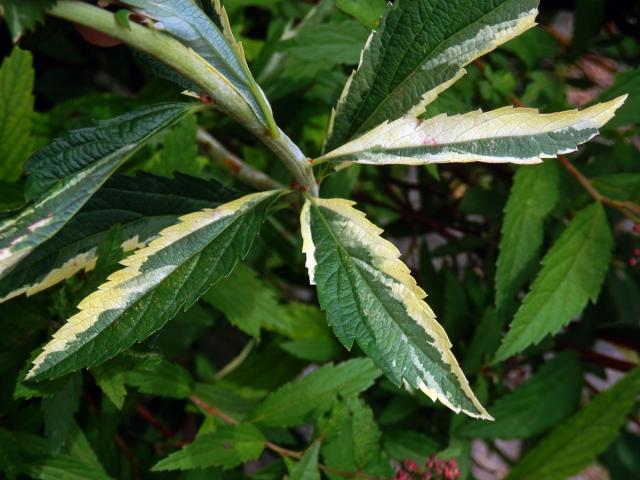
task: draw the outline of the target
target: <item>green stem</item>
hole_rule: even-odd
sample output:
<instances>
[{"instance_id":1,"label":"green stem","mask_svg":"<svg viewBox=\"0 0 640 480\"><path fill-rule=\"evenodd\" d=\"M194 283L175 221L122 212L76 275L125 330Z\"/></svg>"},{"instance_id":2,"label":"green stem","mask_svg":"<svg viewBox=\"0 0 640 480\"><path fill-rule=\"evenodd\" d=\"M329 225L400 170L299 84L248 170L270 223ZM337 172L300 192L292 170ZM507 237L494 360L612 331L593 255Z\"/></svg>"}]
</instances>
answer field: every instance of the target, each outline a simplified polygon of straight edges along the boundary
<instances>
[{"instance_id":1,"label":"green stem","mask_svg":"<svg viewBox=\"0 0 640 480\"><path fill-rule=\"evenodd\" d=\"M70 0L60 0L48 11L52 15L100 31L152 56L163 62L183 76L200 86L214 100L216 108L233 118L250 131L280 158L302 189L317 197L318 187L308 160L293 141L282 131L278 129L278 135L272 135L268 128L260 121L242 97L220 73L192 50L177 40L163 33L158 32L134 22L127 28L118 24L113 13L83 2Z\"/></svg>"}]
</instances>

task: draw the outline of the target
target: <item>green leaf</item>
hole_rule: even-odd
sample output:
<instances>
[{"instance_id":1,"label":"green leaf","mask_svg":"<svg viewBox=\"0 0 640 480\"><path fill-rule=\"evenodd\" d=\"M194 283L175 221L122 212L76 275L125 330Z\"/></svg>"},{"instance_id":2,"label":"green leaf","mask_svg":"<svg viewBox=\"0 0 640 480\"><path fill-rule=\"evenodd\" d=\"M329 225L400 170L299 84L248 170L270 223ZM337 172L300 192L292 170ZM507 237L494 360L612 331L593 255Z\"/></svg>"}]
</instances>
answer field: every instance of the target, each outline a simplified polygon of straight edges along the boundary
<instances>
[{"instance_id":1,"label":"green leaf","mask_svg":"<svg viewBox=\"0 0 640 480\"><path fill-rule=\"evenodd\" d=\"M636 368L628 373L612 387L596 396L592 401L574 415L558 426L546 437L531 450L525 454L508 476L509 480L530 479L563 480L576 474L595 460L617 436L636 400L637 395L640 394L640 369Z\"/></svg>"},{"instance_id":2,"label":"green leaf","mask_svg":"<svg viewBox=\"0 0 640 480\"><path fill-rule=\"evenodd\" d=\"M34 99L32 92L35 74L33 66L31 53L14 47L10 55L4 59L0 68L0 181L9 182L14 182L18 180L22 173L24 163L31 152L32 144L31 136Z\"/></svg>"},{"instance_id":3,"label":"green leaf","mask_svg":"<svg viewBox=\"0 0 640 480\"><path fill-rule=\"evenodd\" d=\"M20 456L20 450L11 433L7 430L3 428L0 428L0 472L4 473L8 479L14 480L19 472Z\"/></svg>"},{"instance_id":4,"label":"green leaf","mask_svg":"<svg viewBox=\"0 0 640 480\"><path fill-rule=\"evenodd\" d=\"M289 477L289 480L320 480L320 473L318 469L318 460L320 449L320 442L316 441L311 444L311 445L306 451L301 459L294 466Z\"/></svg>"},{"instance_id":5,"label":"green leaf","mask_svg":"<svg viewBox=\"0 0 640 480\"><path fill-rule=\"evenodd\" d=\"M135 366L125 373L125 383L138 388L141 393L163 397L176 398L188 398L192 393L195 387L194 381L189 373L184 368L177 364L170 362L159 355L153 354L141 356L134 356Z\"/></svg>"},{"instance_id":6,"label":"green leaf","mask_svg":"<svg viewBox=\"0 0 640 480\"><path fill-rule=\"evenodd\" d=\"M283 386L268 396L253 412L249 418L254 423L267 426L293 426L301 423L311 415L321 413L330 408L332 403L338 394L344 397L356 394L369 388L380 374L378 370L369 359L360 358L343 362L335 366L330 364L322 367L310 374Z\"/></svg>"},{"instance_id":7,"label":"green leaf","mask_svg":"<svg viewBox=\"0 0 640 480\"><path fill-rule=\"evenodd\" d=\"M514 318L500 348L496 354L496 361L501 361L539 342L547 335L554 334L583 311L589 300L595 302L605 278L611 256L613 239L603 206L595 202L579 212L542 260L542 268Z\"/></svg>"},{"instance_id":8,"label":"green leaf","mask_svg":"<svg viewBox=\"0 0 640 480\"><path fill-rule=\"evenodd\" d=\"M0 279L4 276L22 259L35 248L56 234L80 209L102 184L132 155L155 134L177 121L194 108L194 104L172 103L151 106L99 124L95 127L76 130L36 153L27 163L26 168L32 173L27 182L27 195L29 199L39 198L36 202L26 207L15 216L0 223Z\"/></svg>"},{"instance_id":9,"label":"green leaf","mask_svg":"<svg viewBox=\"0 0 640 480\"><path fill-rule=\"evenodd\" d=\"M198 145L196 139L198 125L195 115L189 115L167 133L163 140L163 147L159 154L148 170L166 177L172 177L175 172L192 175L200 175L205 164L198 159Z\"/></svg>"},{"instance_id":10,"label":"green leaf","mask_svg":"<svg viewBox=\"0 0 640 480\"><path fill-rule=\"evenodd\" d=\"M506 301L514 297L526 280L527 275L537 258L544 239L544 221L556 205L560 197L559 170L555 162L545 162L539 166L521 166L514 177L510 195L505 207L499 255L497 261L495 278L496 298L496 306L499 311L504 306Z\"/></svg>"},{"instance_id":11,"label":"green leaf","mask_svg":"<svg viewBox=\"0 0 640 480\"><path fill-rule=\"evenodd\" d=\"M404 429L384 431L382 441L385 450L391 458L401 461L405 459L411 459L420 464L424 464L427 458L433 453L439 451L442 447L437 440L422 433Z\"/></svg>"},{"instance_id":12,"label":"green leaf","mask_svg":"<svg viewBox=\"0 0 640 480\"><path fill-rule=\"evenodd\" d=\"M615 118L607 127L611 129L630 124L637 124L640 120L640 85L640 68L623 72L617 74L613 85L602 94L598 99L602 101L607 101L625 93L629 95L629 99L617 114Z\"/></svg>"},{"instance_id":13,"label":"green leaf","mask_svg":"<svg viewBox=\"0 0 640 480\"><path fill-rule=\"evenodd\" d=\"M246 196L213 209L207 209L181 217L181 222L162 231L158 239L121 262L126 267L111 275L106 283L79 304L79 311L54 336L34 362L28 378L36 380L57 377L78 369L98 365L137 342L141 341L159 329L181 310L190 307L207 288L231 272L238 260L246 256L273 202L281 195L283 191L269 191Z\"/></svg>"},{"instance_id":14,"label":"green leaf","mask_svg":"<svg viewBox=\"0 0 640 480\"><path fill-rule=\"evenodd\" d=\"M380 22L380 18L384 12L385 8L385 4L384 0L337 0L336 5L339 9L355 18L366 27L370 29L378 27Z\"/></svg>"},{"instance_id":15,"label":"green leaf","mask_svg":"<svg viewBox=\"0 0 640 480\"><path fill-rule=\"evenodd\" d=\"M193 443L170 455L159 462L151 469L155 471L184 470L214 466L220 466L227 469L258 458L266 445L266 441L262 433L252 425L244 424L238 425L220 425L215 432L203 434L196 438Z\"/></svg>"},{"instance_id":16,"label":"green leaf","mask_svg":"<svg viewBox=\"0 0 640 480\"><path fill-rule=\"evenodd\" d=\"M456 433L461 436L475 438L526 438L540 433L555 425L573 412L578 404L583 383L583 375L578 356L571 353L562 353L540 367L528 381L514 391L500 398L488 409L491 415L495 418L494 422L471 421L462 426Z\"/></svg>"},{"instance_id":17,"label":"green leaf","mask_svg":"<svg viewBox=\"0 0 640 480\"><path fill-rule=\"evenodd\" d=\"M42 406L44 413L44 423L45 435L48 437L52 453L58 453L63 445L68 432L73 423L73 418L79 407L82 382L82 377L76 374L71 376L65 383L63 387L53 395L43 399Z\"/></svg>"},{"instance_id":18,"label":"green leaf","mask_svg":"<svg viewBox=\"0 0 640 480\"><path fill-rule=\"evenodd\" d=\"M245 59L242 47L233 37L226 14L217 1L217 8L223 30L219 29L207 15L190 0L125 0L124 3L135 8L138 13L156 20L155 28L166 32L178 39L191 48L224 77L243 98L251 108L258 119L276 135L277 131L269 103L264 94L253 78Z\"/></svg>"},{"instance_id":19,"label":"green leaf","mask_svg":"<svg viewBox=\"0 0 640 480\"><path fill-rule=\"evenodd\" d=\"M378 165L396 164L415 165L435 163L468 162L476 161L492 163L511 162L521 164L539 163L544 158L553 158L559 154L577 151L577 146L588 141L598 133L598 129L613 117L614 113L625 101L626 96L621 96L609 102L596 105L581 111L572 110L550 114L540 114L536 109L505 107L488 112L476 111L460 115L447 116L443 114L424 120L409 115L389 123L385 122L365 134L319 158L314 165L329 161L343 167L350 162Z\"/></svg>"},{"instance_id":20,"label":"green leaf","mask_svg":"<svg viewBox=\"0 0 640 480\"><path fill-rule=\"evenodd\" d=\"M173 180L139 172L134 176L119 175L111 178L91 197L79 212L54 236L33 250L0 281L0 303L22 294L30 296L48 288L83 270L90 271L97 260L98 248L111 228L118 225L121 230L124 241L121 245L122 251L127 252L144 246L163 229L177 222L179 216L237 198L237 193L212 180L207 181L179 174Z\"/></svg>"},{"instance_id":21,"label":"green leaf","mask_svg":"<svg viewBox=\"0 0 640 480\"><path fill-rule=\"evenodd\" d=\"M381 434L380 430L374 419L373 412L364 401L356 397L349 397L339 404L332 414L333 429L321 432L326 439L326 443L323 448L323 456L330 465L339 469L354 470L360 470L364 468L373 460L374 456L380 449L379 445Z\"/></svg>"},{"instance_id":22,"label":"green leaf","mask_svg":"<svg viewBox=\"0 0 640 480\"><path fill-rule=\"evenodd\" d=\"M365 353L372 358L395 385L400 386L405 380L411 387L419 389L433 400L439 400L454 411L481 418L490 418L476 398L450 349L451 344L443 328L438 324L432 311L422 299L427 295L417 285L408 268L399 259L400 253L395 246L380 237L381 230L364 218L364 214L353 208L353 202L340 199L313 199L306 202L301 215L303 250L306 254L311 284L317 283L319 302L327 314L327 320L342 343L349 350L356 341Z\"/></svg>"},{"instance_id":23,"label":"green leaf","mask_svg":"<svg viewBox=\"0 0 640 480\"><path fill-rule=\"evenodd\" d=\"M15 43L21 38L25 31L33 29L37 23L43 22L46 10L56 2L56 0L0 0L0 12L4 17L13 41Z\"/></svg>"},{"instance_id":24,"label":"green leaf","mask_svg":"<svg viewBox=\"0 0 640 480\"><path fill-rule=\"evenodd\" d=\"M380 26L371 36L363 52L360 65L347 83L337 106L327 143L328 151L388 120L394 120L409 112L421 114L428 103L465 73L464 66L508 40L532 27L537 13L538 0L399 0L389 6Z\"/></svg>"}]
</instances>

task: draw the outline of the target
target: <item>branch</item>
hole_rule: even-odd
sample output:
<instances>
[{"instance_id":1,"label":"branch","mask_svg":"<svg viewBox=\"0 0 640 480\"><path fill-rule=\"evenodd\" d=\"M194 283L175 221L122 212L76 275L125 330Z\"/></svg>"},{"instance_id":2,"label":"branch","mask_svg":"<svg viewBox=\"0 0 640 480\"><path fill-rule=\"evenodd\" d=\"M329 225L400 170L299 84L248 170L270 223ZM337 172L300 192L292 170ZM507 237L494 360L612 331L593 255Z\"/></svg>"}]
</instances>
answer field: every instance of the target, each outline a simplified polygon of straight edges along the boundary
<instances>
[{"instance_id":1,"label":"branch","mask_svg":"<svg viewBox=\"0 0 640 480\"><path fill-rule=\"evenodd\" d=\"M170 36L133 22L126 28L118 24L113 13L83 2L68 0L60 0L47 13L60 18L102 32L154 57L202 88L204 92L214 100L215 107L230 116L250 131L280 158L301 188L314 196L318 196L318 187L308 159L283 131L278 129L277 135L271 135L270 131L256 116L241 94L216 70L194 51Z\"/></svg>"},{"instance_id":2,"label":"branch","mask_svg":"<svg viewBox=\"0 0 640 480\"><path fill-rule=\"evenodd\" d=\"M238 421L211 405L198 396L194 394L189 397L194 404L209 414L213 416L217 417L230 424L238 424ZM376 477L371 476L359 471L344 471L322 464L318 464L319 469L329 474L340 476L344 478L360 478L366 480L381 480ZM276 453L282 457L293 458L298 460L302 458L303 452L291 450L280 446L268 440L265 445L270 450Z\"/></svg>"},{"instance_id":3,"label":"branch","mask_svg":"<svg viewBox=\"0 0 640 480\"><path fill-rule=\"evenodd\" d=\"M283 185L262 172L253 168L227 149L227 148L205 130L200 128L197 133L197 140L204 149L208 156L228 171L236 178L240 181L258 190L267 190L283 188Z\"/></svg>"}]
</instances>

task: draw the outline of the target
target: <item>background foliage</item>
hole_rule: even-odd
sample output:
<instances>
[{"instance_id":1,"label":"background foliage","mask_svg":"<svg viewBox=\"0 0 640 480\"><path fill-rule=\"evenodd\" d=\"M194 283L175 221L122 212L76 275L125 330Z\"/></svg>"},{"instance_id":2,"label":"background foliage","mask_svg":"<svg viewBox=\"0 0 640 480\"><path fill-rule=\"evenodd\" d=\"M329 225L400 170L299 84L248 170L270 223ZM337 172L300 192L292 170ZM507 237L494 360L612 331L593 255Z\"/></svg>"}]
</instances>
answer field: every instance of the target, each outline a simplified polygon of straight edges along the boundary
<instances>
[{"instance_id":1,"label":"background foliage","mask_svg":"<svg viewBox=\"0 0 640 480\"><path fill-rule=\"evenodd\" d=\"M16 297L0 305L0 469L7 478L283 478L409 478L416 463L444 476L466 478L563 479L587 470L598 478L630 479L640 474L638 413L640 332L639 213L640 12L634 2L542 1L539 26L469 66L467 75L430 106L426 115L493 109L507 104L536 106L546 113L631 94L601 135L571 156L527 167L475 164L432 167L351 167L323 181L322 195L353 198L399 247L453 343L455 355L496 422L483 422L456 415L425 397L395 388L356 348L346 353L331 333L307 280L296 218L284 211L265 224L248 258L188 310L143 343L94 368L43 384L22 381L28 364L45 340L73 313L78 302L105 280L125 255L120 246L127 233L171 224L177 216L233 198L232 190L248 192L231 160L212 153L201 131L211 132L232 153L280 182L289 182L287 171L253 137L226 118L210 111L186 114L171 129L145 146L104 185L64 231L70 243L84 227L101 239L97 266L33 297ZM24 166L29 156L65 132L119 115L151 102L180 101L180 88L156 75L147 62L125 46L103 49L84 41L72 25L50 18L13 47L11 40L41 19L32 13L17 15L16 0L1 0L7 21L1 26L0 121L0 217L21 206L25 193ZM255 75L272 102L277 120L310 157L320 155L331 111L369 33L385 7L382 0L321 1L312 17L307 15L316 2L292 0L228 0L224 3ZM518 344L537 344L513 357ZM0 298L9 293L0 280ZM507 329L516 333L502 344ZM60 250L54 242L47 254Z\"/></svg>"}]
</instances>

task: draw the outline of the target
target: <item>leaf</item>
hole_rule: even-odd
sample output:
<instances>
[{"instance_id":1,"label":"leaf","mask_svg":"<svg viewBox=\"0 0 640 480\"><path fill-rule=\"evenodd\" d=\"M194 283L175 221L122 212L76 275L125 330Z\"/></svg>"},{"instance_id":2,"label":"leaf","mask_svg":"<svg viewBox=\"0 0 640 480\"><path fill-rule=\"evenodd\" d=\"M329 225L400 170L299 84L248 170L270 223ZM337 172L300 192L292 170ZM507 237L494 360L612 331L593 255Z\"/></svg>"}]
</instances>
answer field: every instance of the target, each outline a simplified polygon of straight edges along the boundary
<instances>
[{"instance_id":1,"label":"leaf","mask_svg":"<svg viewBox=\"0 0 640 480\"><path fill-rule=\"evenodd\" d=\"M540 433L555 425L568 416L574 411L579 401L583 383L582 371L578 357L571 353L562 353L540 367L524 385L498 399L488 410L496 420L492 422L469 421L455 433L461 436L473 438L509 439L514 438L527 438Z\"/></svg>"},{"instance_id":2,"label":"leaf","mask_svg":"<svg viewBox=\"0 0 640 480\"><path fill-rule=\"evenodd\" d=\"M175 172L179 172L192 175L200 175L204 166L203 163L198 161L198 145L196 140L197 128L197 121L195 115L189 115L167 133L164 139L163 148L157 158L157 164L151 167L154 172L166 177L172 177Z\"/></svg>"},{"instance_id":3,"label":"leaf","mask_svg":"<svg viewBox=\"0 0 640 480\"><path fill-rule=\"evenodd\" d=\"M320 442L314 441L310 446L299 461L294 466L289 477L289 480L320 480L320 473L318 469L318 460L320 449Z\"/></svg>"},{"instance_id":4,"label":"leaf","mask_svg":"<svg viewBox=\"0 0 640 480\"><path fill-rule=\"evenodd\" d=\"M247 64L241 45L234 40L224 9L218 9L224 32L219 29L204 12L190 0L125 0L124 3L135 8L138 13L156 20L155 28L166 32L178 39L207 61L245 100L259 120L277 137L277 129L268 100L254 79Z\"/></svg>"},{"instance_id":5,"label":"leaf","mask_svg":"<svg viewBox=\"0 0 640 480\"><path fill-rule=\"evenodd\" d=\"M626 71L617 74L613 85L604 92L598 99L602 101L607 101L624 94L628 94L629 98L625 105L621 107L615 118L607 127L611 129L630 124L637 124L640 120L640 116L638 112L640 108L640 68Z\"/></svg>"},{"instance_id":6,"label":"leaf","mask_svg":"<svg viewBox=\"0 0 640 480\"><path fill-rule=\"evenodd\" d=\"M56 2L56 0L0 0L0 10L4 17L13 42L15 43L21 38L25 31L33 29L37 23L43 22L46 10Z\"/></svg>"},{"instance_id":7,"label":"leaf","mask_svg":"<svg viewBox=\"0 0 640 480\"><path fill-rule=\"evenodd\" d=\"M50 448L52 453L58 453L65 442L65 438L69 430L73 423L73 418L79 407L82 383L82 377L79 375L72 375L64 384L64 386L52 396L43 398L42 403L45 434L49 440Z\"/></svg>"},{"instance_id":8,"label":"leaf","mask_svg":"<svg viewBox=\"0 0 640 480\"><path fill-rule=\"evenodd\" d=\"M552 162L546 162L541 165L520 167L514 177L512 189L504 211L500 249L497 261L495 278L496 298L496 306L498 310L504 307L506 301L514 297L526 280L526 276L538 256L544 237L543 223L556 205L560 196L559 172L557 164Z\"/></svg>"},{"instance_id":9,"label":"leaf","mask_svg":"<svg viewBox=\"0 0 640 480\"><path fill-rule=\"evenodd\" d=\"M372 33L362 53L360 65L347 82L337 105L326 146L328 151L388 120L394 120L410 112L415 115L422 113L425 107L465 73L464 66L503 43L532 27L537 13L538 0L401 0L388 7L378 29Z\"/></svg>"},{"instance_id":10,"label":"leaf","mask_svg":"<svg viewBox=\"0 0 640 480\"><path fill-rule=\"evenodd\" d=\"M384 449L391 458L401 461L405 459L410 459L415 461L420 464L424 464L427 458L433 453L439 451L442 447L437 440L422 433L408 430L402 429L385 431L382 438Z\"/></svg>"},{"instance_id":11,"label":"leaf","mask_svg":"<svg viewBox=\"0 0 640 480\"><path fill-rule=\"evenodd\" d=\"M34 99L32 92L35 74L33 66L31 53L14 47L10 55L4 59L0 68L0 181L7 182L16 182L22 174L23 164L31 152L32 144L31 136Z\"/></svg>"},{"instance_id":12,"label":"leaf","mask_svg":"<svg viewBox=\"0 0 640 480\"><path fill-rule=\"evenodd\" d=\"M512 322L509 330L496 355L495 361L501 361L539 342L547 335L554 334L583 311L589 300L595 302L605 278L611 256L613 239L603 206L597 202L581 210L572 221L542 260L542 267Z\"/></svg>"},{"instance_id":13,"label":"leaf","mask_svg":"<svg viewBox=\"0 0 640 480\"><path fill-rule=\"evenodd\" d=\"M135 360L135 366L125 373L125 383L138 388L141 393L163 397L174 398L188 398L194 390L195 386L193 379L189 373L184 368L177 364L169 361L156 354L151 354L142 356L136 356L131 360Z\"/></svg>"},{"instance_id":14,"label":"leaf","mask_svg":"<svg viewBox=\"0 0 640 480\"><path fill-rule=\"evenodd\" d=\"M542 158L551 158L577 150L577 145L587 142L598 133L598 128L605 124L627 97L623 97L579 111L574 110L550 114L539 114L537 109L505 107L485 113L479 110L461 115L449 116L442 114L427 120L406 116L390 123L385 122L367 133L318 159L313 164L329 161L340 164L347 162L378 165L394 164L415 165L434 163L465 162L477 161L493 163L511 162L521 164L540 163Z\"/></svg>"},{"instance_id":15,"label":"leaf","mask_svg":"<svg viewBox=\"0 0 640 480\"><path fill-rule=\"evenodd\" d=\"M380 373L369 359L360 358L343 362L335 366L330 364L322 367L306 376L286 384L269 395L252 413L249 418L252 423L267 426L280 426L284 427L293 426L303 422L310 414L320 413L330 408L332 402L338 394L344 397L356 394L369 388Z\"/></svg>"},{"instance_id":16,"label":"leaf","mask_svg":"<svg viewBox=\"0 0 640 480\"><path fill-rule=\"evenodd\" d=\"M97 259L98 248L111 228L118 225L125 241L121 244L122 251L127 252L144 246L163 229L177 222L179 216L203 208L215 206L238 197L237 193L212 180L207 181L179 174L171 180L138 171L136 176L119 175L109 179L68 223L54 236L37 247L30 253L0 281L0 303L22 294L33 295L69 278L81 270L88 271L93 269Z\"/></svg>"},{"instance_id":17,"label":"leaf","mask_svg":"<svg viewBox=\"0 0 640 480\"><path fill-rule=\"evenodd\" d=\"M316 283L320 304L327 313L327 320L342 343L349 350L356 341L365 353L372 358L394 384L400 386L405 380L412 388L418 388L434 401L439 400L454 411L481 418L490 418L471 390L465 377L450 349L451 343L429 307L422 299L427 295L417 285L408 268L399 259L400 254L396 247L379 236L382 231L366 219L364 214L353 208L353 202L340 199L313 199L306 202L301 215L303 250L307 256L307 266L311 283Z\"/></svg>"},{"instance_id":18,"label":"leaf","mask_svg":"<svg viewBox=\"0 0 640 480\"><path fill-rule=\"evenodd\" d=\"M32 174L27 181L27 197L32 200L39 197L37 201L21 210L15 217L6 220L0 224L0 279L4 276L22 259L35 248L53 236L69 221L104 182L153 135L177 121L194 108L194 104L172 103L151 106L99 124L95 127L76 130L36 153L27 163L26 167Z\"/></svg>"},{"instance_id":19,"label":"leaf","mask_svg":"<svg viewBox=\"0 0 640 480\"><path fill-rule=\"evenodd\" d=\"M326 463L335 468L346 470L362 470L373 460L375 455L380 449L379 445L381 433L379 428L374 419L373 412L365 402L357 397L350 397L336 404L328 420L322 424L318 421L318 430L325 442L321 452Z\"/></svg>"},{"instance_id":20,"label":"leaf","mask_svg":"<svg viewBox=\"0 0 640 480\"><path fill-rule=\"evenodd\" d=\"M269 191L246 196L213 209L207 209L181 217L180 223L162 231L159 238L121 262L126 267L111 275L106 283L79 304L79 311L61 327L34 362L27 378L35 380L57 377L78 369L98 365L137 342L141 341L159 329L178 312L191 306L207 288L231 272L238 260L246 256L271 205L284 192L280 191Z\"/></svg>"},{"instance_id":21,"label":"leaf","mask_svg":"<svg viewBox=\"0 0 640 480\"><path fill-rule=\"evenodd\" d=\"M378 27L380 22L380 18L384 12L385 8L385 4L384 0L337 0L336 5L339 9L357 19L361 24L370 29Z\"/></svg>"},{"instance_id":22,"label":"leaf","mask_svg":"<svg viewBox=\"0 0 640 480\"><path fill-rule=\"evenodd\" d=\"M636 401L636 397L640 392L640 369L636 368L628 373L612 387L596 396L589 404L558 426L532 449L525 454L508 476L508 480L528 479L563 480L576 474L595 460L617 436L620 429L626 422L626 418Z\"/></svg>"},{"instance_id":23,"label":"leaf","mask_svg":"<svg viewBox=\"0 0 640 480\"><path fill-rule=\"evenodd\" d=\"M218 426L215 432L200 435L189 445L163 459L153 467L151 471L186 470L216 466L230 468L258 458L266 445L266 441L262 433L252 425L246 424Z\"/></svg>"}]
</instances>

